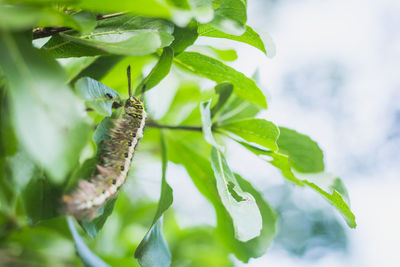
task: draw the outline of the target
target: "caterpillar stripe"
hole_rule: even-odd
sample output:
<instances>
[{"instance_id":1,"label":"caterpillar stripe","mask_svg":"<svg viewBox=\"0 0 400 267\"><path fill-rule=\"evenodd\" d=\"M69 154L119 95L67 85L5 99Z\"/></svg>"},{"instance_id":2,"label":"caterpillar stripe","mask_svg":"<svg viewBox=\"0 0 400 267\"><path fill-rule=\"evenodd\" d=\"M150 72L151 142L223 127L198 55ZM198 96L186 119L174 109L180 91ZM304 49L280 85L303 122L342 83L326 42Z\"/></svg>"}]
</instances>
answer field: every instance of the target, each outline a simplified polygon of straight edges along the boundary
<instances>
[{"instance_id":1,"label":"caterpillar stripe","mask_svg":"<svg viewBox=\"0 0 400 267\"><path fill-rule=\"evenodd\" d=\"M100 156L99 164L96 166L96 170L89 181L83 180L79 182L77 187L71 194L62 196L65 204L66 214L73 215L79 220L83 219L92 220L97 213L98 209L104 205L107 201L116 196L126 179L136 147L143 134L146 114L143 103L134 97L131 97L125 101L123 113L119 119L114 120L114 127L111 129L109 141L103 142L104 146L103 152Z\"/></svg>"}]
</instances>

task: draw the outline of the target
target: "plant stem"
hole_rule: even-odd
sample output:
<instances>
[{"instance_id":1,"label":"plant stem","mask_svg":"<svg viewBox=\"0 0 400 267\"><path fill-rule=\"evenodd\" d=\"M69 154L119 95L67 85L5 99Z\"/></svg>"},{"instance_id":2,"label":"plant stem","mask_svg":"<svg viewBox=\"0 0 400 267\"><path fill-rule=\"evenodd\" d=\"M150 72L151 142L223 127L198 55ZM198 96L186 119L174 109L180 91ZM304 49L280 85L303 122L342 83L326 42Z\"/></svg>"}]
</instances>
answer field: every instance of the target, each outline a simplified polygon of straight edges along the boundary
<instances>
[{"instance_id":1,"label":"plant stem","mask_svg":"<svg viewBox=\"0 0 400 267\"><path fill-rule=\"evenodd\" d=\"M71 28L67 27L39 27L41 28L37 28L33 29L33 39L36 39L51 36L58 33L69 30L71 30ZM121 12L117 13L102 15L98 15L96 16L96 20L101 20L116 17L125 14L124 12Z\"/></svg>"},{"instance_id":2,"label":"plant stem","mask_svg":"<svg viewBox=\"0 0 400 267\"><path fill-rule=\"evenodd\" d=\"M147 123L146 121L146 127L160 128L167 129L183 130L198 131L202 132L202 128L201 127L193 126L179 126L165 125L159 124L156 122L152 121L148 121Z\"/></svg>"}]
</instances>

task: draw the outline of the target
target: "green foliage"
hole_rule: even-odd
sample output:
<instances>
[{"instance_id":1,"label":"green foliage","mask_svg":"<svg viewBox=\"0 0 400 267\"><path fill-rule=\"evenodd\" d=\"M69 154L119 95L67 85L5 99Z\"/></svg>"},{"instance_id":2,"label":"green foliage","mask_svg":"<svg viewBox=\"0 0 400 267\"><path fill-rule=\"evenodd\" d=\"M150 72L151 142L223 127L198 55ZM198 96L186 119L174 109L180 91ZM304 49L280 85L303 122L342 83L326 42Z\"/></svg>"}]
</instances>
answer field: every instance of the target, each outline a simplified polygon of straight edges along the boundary
<instances>
[{"instance_id":1,"label":"green foliage","mask_svg":"<svg viewBox=\"0 0 400 267\"><path fill-rule=\"evenodd\" d=\"M311 189L324 198L341 213L350 227L356 227L355 217L349 206L349 197L343 182L334 175L325 174L323 154L317 143L307 136L256 116L267 107L266 98L254 80L224 63L239 59L234 49L218 49L210 45L202 46L211 57L201 53L187 51L197 40L205 37L222 38L246 43L260 50L269 57L274 55L272 40L264 40L247 24L246 0L182 0L166 1L142 0L125 1L87 0L82 2L60 1L13 1L0 3L0 185L0 246L5 248L5 258L18 262L14 247L30 260L53 266L57 259L61 265L78 265L80 258L86 266L181 266L233 266L229 254L244 262L263 255L276 235L277 215L261 191L233 171L225 148L227 138L232 139L264 159L292 184ZM118 118L122 109L115 109L127 95L126 68L131 65L133 92L137 97L146 90L145 105L154 94L167 95L169 89L174 94L166 112L156 117L151 106L148 110L147 125L136 158L161 161L160 195L158 205L147 199L139 199L127 189L105 204L92 221L83 220L78 222L84 232L76 228L73 218L64 219L62 194L71 191L81 179L90 180L102 149L102 141L108 141L113 118ZM175 220L172 188L167 182L167 162L182 165L200 193L211 203L216 215L217 225L179 228ZM216 83L214 89L204 87L199 78L208 79ZM128 181L137 180L133 161ZM169 75L177 81L171 85L163 80ZM44 247L34 250L38 239ZM57 253L43 253L52 247ZM151 175L157 177L154 169L148 168ZM73 253L73 243L78 257Z\"/></svg>"}]
</instances>

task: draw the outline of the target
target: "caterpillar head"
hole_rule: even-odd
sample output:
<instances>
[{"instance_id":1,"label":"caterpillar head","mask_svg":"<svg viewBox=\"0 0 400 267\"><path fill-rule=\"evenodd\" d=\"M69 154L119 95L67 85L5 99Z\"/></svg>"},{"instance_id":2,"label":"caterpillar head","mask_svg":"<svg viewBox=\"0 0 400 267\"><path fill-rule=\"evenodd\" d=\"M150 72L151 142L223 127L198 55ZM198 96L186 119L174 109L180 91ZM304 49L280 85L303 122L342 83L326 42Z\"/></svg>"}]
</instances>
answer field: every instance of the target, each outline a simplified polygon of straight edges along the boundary
<instances>
[{"instance_id":1,"label":"caterpillar head","mask_svg":"<svg viewBox=\"0 0 400 267\"><path fill-rule=\"evenodd\" d=\"M137 114L135 115L140 115L143 113L144 107L143 103L135 97L129 97L131 98L127 99L124 107L126 113L132 115Z\"/></svg>"}]
</instances>

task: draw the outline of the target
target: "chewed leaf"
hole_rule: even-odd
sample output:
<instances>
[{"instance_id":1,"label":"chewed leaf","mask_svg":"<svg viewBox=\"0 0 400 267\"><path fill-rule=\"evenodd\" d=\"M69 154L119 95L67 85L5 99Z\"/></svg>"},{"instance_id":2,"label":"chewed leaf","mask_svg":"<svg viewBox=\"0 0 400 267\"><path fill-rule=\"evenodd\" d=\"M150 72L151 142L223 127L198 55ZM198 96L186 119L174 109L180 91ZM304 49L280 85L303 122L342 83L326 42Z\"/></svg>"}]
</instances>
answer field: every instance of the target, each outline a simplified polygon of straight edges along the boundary
<instances>
[{"instance_id":1,"label":"chewed leaf","mask_svg":"<svg viewBox=\"0 0 400 267\"><path fill-rule=\"evenodd\" d=\"M89 77L85 77L78 80L75 85L78 93L86 102L93 109L100 114L106 116L110 116L112 113L112 105L115 101L119 100L119 95L116 91L97 81Z\"/></svg>"},{"instance_id":2,"label":"chewed leaf","mask_svg":"<svg viewBox=\"0 0 400 267\"><path fill-rule=\"evenodd\" d=\"M243 191L240 187L221 152L214 148L211 149L211 162L216 178L218 192L223 204L232 218L235 230L235 237L239 240L245 242L260 235L262 227L262 218L259 209L253 196L248 193Z\"/></svg>"}]
</instances>

